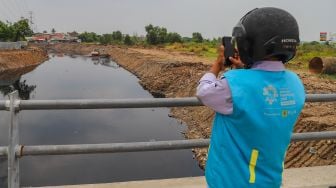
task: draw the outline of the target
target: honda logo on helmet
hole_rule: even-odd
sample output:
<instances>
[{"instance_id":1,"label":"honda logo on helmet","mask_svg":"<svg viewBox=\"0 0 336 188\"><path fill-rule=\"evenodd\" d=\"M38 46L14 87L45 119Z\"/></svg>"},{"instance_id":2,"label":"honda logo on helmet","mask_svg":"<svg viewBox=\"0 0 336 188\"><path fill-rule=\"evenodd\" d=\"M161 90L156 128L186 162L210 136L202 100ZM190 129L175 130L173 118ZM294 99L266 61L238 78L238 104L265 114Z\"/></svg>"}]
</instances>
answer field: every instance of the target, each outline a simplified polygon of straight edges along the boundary
<instances>
[{"instance_id":1,"label":"honda logo on helmet","mask_svg":"<svg viewBox=\"0 0 336 188\"><path fill-rule=\"evenodd\" d=\"M297 43L297 40L295 39L291 39L287 38L289 39L282 39L281 42L284 43Z\"/></svg>"}]
</instances>

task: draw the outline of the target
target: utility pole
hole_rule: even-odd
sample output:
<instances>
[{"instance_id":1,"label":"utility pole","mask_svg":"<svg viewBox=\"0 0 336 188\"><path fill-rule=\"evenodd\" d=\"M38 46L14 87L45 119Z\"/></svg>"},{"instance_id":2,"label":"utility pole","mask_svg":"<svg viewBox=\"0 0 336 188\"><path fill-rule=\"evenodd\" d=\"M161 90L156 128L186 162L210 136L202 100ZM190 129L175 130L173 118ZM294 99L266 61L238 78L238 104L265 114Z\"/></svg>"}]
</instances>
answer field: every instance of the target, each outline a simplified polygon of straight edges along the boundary
<instances>
[{"instance_id":1,"label":"utility pole","mask_svg":"<svg viewBox=\"0 0 336 188\"><path fill-rule=\"evenodd\" d=\"M35 24L34 23L33 11L29 11L28 14L29 12L29 22L30 28L34 31L32 32L37 32L37 28Z\"/></svg>"}]
</instances>

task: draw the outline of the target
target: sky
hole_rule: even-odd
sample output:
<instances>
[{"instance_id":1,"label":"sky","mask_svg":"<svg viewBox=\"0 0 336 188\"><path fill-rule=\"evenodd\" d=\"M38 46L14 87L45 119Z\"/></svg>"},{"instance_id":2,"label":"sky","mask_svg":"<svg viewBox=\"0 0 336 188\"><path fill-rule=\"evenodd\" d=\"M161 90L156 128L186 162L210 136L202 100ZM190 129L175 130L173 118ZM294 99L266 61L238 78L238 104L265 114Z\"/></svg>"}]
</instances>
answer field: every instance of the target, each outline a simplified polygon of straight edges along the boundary
<instances>
[{"instance_id":1,"label":"sky","mask_svg":"<svg viewBox=\"0 0 336 188\"><path fill-rule=\"evenodd\" d=\"M75 31L80 32L89 31L95 32L99 34L108 33L118 30L126 34L130 34L145 35L145 25L151 24L164 27L170 32L176 32L184 36L190 36L194 32L200 32L206 38L210 38L231 35L232 29L241 17L248 11L258 7L275 7L283 9L289 12L296 18L299 25L301 41L308 41L319 40L319 36L320 32L328 32L336 33L336 0L225 0L0 0L0 20L16 21L21 16L28 17L28 11L33 11L33 19L37 31L41 32L47 30L49 33L53 27L58 32L66 32Z\"/></svg>"}]
</instances>

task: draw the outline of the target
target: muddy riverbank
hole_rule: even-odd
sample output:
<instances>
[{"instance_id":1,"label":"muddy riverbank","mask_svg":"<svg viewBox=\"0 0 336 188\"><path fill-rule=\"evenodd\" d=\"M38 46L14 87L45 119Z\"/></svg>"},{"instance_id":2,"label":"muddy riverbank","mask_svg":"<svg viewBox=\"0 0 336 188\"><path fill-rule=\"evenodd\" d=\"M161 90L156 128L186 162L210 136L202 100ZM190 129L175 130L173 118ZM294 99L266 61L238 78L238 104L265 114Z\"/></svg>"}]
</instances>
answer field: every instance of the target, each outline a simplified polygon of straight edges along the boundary
<instances>
[{"instance_id":1,"label":"muddy riverbank","mask_svg":"<svg viewBox=\"0 0 336 188\"><path fill-rule=\"evenodd\" d=\"M24 50L0 50L0 71L8 71L23 68L31 67L35 67L42 63L46 60L48 59L47 52L44 50L36 47L32 47Z\"/></svg>"},{"instance_id":2,"label":"muddy riverbank","mask_svg":"<svg viewBox=\"0 0 336 188\"><path fill-rule=\"evenodd\" d=\"M195 96L196 87L201 76L208 71L211 61L193 55L157 49L125 48L110 46L105 46L78 44L58 44L50 47L50 50L61 53L86 55L95 49L99 49L110 55L120 65L140 78L140 84L151 92L154 96L171 97L188 97ZM312 166L336 164L336 140L322 140L324 141L302 142L292 143L287 153L285 167L295 167ZM295 127L295 132L328 131L336 130L336 103L307 103L298 122ZM211 131L211 125L214 113L206 107L184 107L182 108L172 108L171 115L184 122L188 125L188 130L185 134L185 138L208 138ZM304 70L302 71L297 71L305 86L307 93L336 93L336 81L320 78ZM201 167L205 166L207 148L202 149L195 149L195 155Z\"/></svg>"}]
</instances>

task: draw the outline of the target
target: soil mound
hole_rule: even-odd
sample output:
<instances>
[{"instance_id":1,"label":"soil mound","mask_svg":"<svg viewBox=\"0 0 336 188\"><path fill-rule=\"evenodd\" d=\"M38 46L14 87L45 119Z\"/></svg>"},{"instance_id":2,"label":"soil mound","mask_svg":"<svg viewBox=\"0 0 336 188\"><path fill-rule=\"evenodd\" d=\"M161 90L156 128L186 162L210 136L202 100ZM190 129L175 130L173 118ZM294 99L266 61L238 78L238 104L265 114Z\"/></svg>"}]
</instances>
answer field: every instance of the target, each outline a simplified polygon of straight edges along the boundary
<instances>
[{"instance_id":1,"label":"soil mound","mask_svg":"<svg viewBox=\"0 0 336 188\"><path fill-rule=\"evenodd\" d=\"M42 63L48 58L47 55L46 51L42 50L43 49L32 47L34 48L29 48L26 50L4 50L0 51L0 71L4 71L5 70L22 68L30 66L36 66Z\"/></svg>"}]
</instances>

